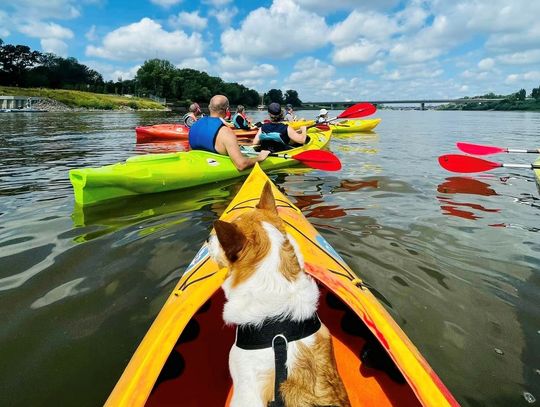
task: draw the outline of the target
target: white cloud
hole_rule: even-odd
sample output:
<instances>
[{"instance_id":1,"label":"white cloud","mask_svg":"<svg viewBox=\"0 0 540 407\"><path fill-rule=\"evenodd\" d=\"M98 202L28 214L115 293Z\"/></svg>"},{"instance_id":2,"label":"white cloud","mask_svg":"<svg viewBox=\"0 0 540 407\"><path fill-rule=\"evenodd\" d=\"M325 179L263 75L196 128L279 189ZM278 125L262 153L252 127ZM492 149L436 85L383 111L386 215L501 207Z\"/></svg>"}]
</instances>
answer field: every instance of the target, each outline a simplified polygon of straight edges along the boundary
<instances>
[{"instance_id":1,"label":"white cloud","mask_svg":"<svg viewBox=\"0 0 540 407\"><path fill-rule=\"evenodd\" d=\"M194 11L190 13L186 12L180 12L178 15L169 17L169 23L173 26L184 26L194 29L192 30L200 31L206 28L208 21L208 19L200 16L198 11Z\"/></svg>"},{"instance_id":2,"label":"white cloud","mask_svg":"<svg viewBox=\"0 0 540 407\"><path fill-rule=\"evenodd\" d=\"M121 77L124 80L133 79L141 65L139 64L129 67L121 67L107 63L102 62L94 60L87 60L85 61L81 61L80 63L85 65L98 72L102 75L105 81L111 80L116 81Z\"/></svg>"},{"instance_id":3,"label":"white cloud","mask_svg":"<svg viewBox=\"0 0 540 407\"><path fill-rule=\"evenodd\" d=\"M180 3L183 1L181 0L149 0L154 4L164 8L170 8L170 7Z\"/></svg>"},{"instance_id":4,"label":"white cloud","mask_svg":"<svg viewBox=\"0 0 540 407\"><path fill-rule=\"evenodd\" d=\"M275 0L269 9L259 8L251 12L242 22L239 30L229 29L223 32L221 36L221 42L223 50L226 54L253 56L263 56L279 58L288 57L299 51L307 51L324 46L327 42L328 28L323 18L316 14L302 9L292 0Z\"/></svg>"},{"instance_id":5,"label":"white cloud","mask_svg":"<svg viewBox=\"0 0 540 407\"><path fill-rule=\"evenodd\" d=\"M494 59L490 58L483 58L478 64L478 68L483 71L488 71L494 68L495 64L495 63Z\"/></svg>"},{"instance_id":6,"label":"white cloud","mask_svg":"<svg viewBox=\"0 0 540 407\"><path fill-rule=\"evenodd\" d=\"M67 54L68 46L65 42L59 39L55 38L46 38L40 40L41 47L43 51L49 53L53 53L59 56L64 57L68 56Z\"/></svg>"},{"instance_id":7,"label":"white cloud","mask_svg":"<svg viewBox=\"0 0 540 407\"><path fill-rule=\"evenodd\" d=\"M217 75L227 82L237 82L249 87L259 88L278 74L278 71L276 67L270 64L257 64L243 57L238 57L224 56L219 59L215 70Z\"/></svg>"},{"instance_id":8,"label":"white cloud","mask_svg":"<svg viewBox=\"0 0 540 407\"><path fill-rule=\"evenodd\" d=\"M18 30L22 33L30 37L45 39L69 39L73 38L73 32L70 30L55 23L48 23L37 21L32 21L25 24L19 26Z\"/></svg>"},{"instance_id":9,"label":"white cloud","mask_svg":"<svg viewBox=\"0 0 540 407\"><path fill-rule=\"evenodd\" d=\"M518 74L512 74L508 75L505 81L506 84L518 84L521 86L526 86L522 83L525 82L531 82L535 83L540 80L540 71L531 71L527 72Z\"/></svg>"},{"instance_id":10,"label":"white cloud","mask_svg":"<svg viewBox=\"0 0 540 407\"><path fill-rule=\"evenodd\" d=\"M12 7L16 10L14 15L18 18L23 18L29 20L44 20L49 18L60 19L72 19L80 16L80 2L75 0L18 0L20 1L11 2Z\"/></svg>"},{"instance_id":11,"label":"white cloud","mask_svg":"<svg viewBox=\"0 0 540 407\"><path fill-rule=\"evenodd\" d=\"M522 65L535 64L540 62L540 49L531 50L527 51L501 55L497 57L497 60L505 64L516 65Z\"/></svg>"},{"instance_id":12,"label":"white cloud","mask_svg":"<svg viewBox=\"0 0 540 407\"><path fill-rule=\"evenodd\" d=\"M4 11L0 10L0 37L6 37L10 35L10 31L8 29L9 19L8 15ZM5 41L5 38L1 38L4 39Z\"/></svg>"},{"instance_id":13,"label":"white cloud","mask_svg":"<svg viewBox=\"0 0 540 407\"><path fill-rule=\"evenodd\" d=\"M358 43L353 44L340 49L334 52L333 57L333 62L338 65L342 65L360 63L364 63L373 60L376 56L380 49L380 47L367 41L363 40Z\"/></svg>"},{"instance_id":14,"label":"white cloud","mask_svg":"<svg viewBox=\"0 0 540 407\"><path fill-rule=\"evenodd\" d=\"M87 32L86 31L85 37L87 40L92 42L97 41L98 37L96 33L96 26L94 25L93 24Z\"/></svg>"},{"instance_id":15,"label":"white cloud","mask_svg":"<svg viewBox=\"0 0 540 407\"><path fill-rule=\"evenodd\" d=\"M185 32L177 30L170 32L163 30L162 26L149 18L144 18L140 21L121 27L107 34L104 38L101 46L95 46L91 45L86 48L86 55L121 61L139 61L154 58L166 59L176 64L187 58L191 58L201 56L204 49L202 38L199 33L194 33L188 36Z\"/></svg>"},{"instance_id":16,"label":"white cloud","mask_svg":"<svg viewBox=\"0 0 540 407\"><path fill-rule=\"evenodd\" d=\"M367 67L368 71L374 74L380 74L384 72L386 67L386 63L381 60L378 60L376 61Z\"/></svg>"},{"instance_id":17,"label":"white cloud","mask_svg":"<svg viewBox=\"0 0 540 407\"><path fill-rule=\"evenodd\" d=\"M209 5L216 7L222 7L230 3L233 0L203 0L203 3Z\"/></svg>"},{"instance_id":18,"label":"white cloud","mask_svg":"<svg viewBox=\"0 0 540 407\"><path fill-rule=\"evenodd\" d=\"M183 61L176 65L179 68L188 68L197 70L202 71L208 71L211 66L209 61L204 57L196 57L194 58L188 58L183 60Z\"/></svg>"},{"instance_id":19,"label":"white cloud","mask_svg":"<svg viewBox=\"0 0 540 407\"><path fill-rule=\"evenodd\" d=\"M417 79L434 78L438 77L442 75L444 71L440 68L436 68L429 66L421 64L417 65L409 65L395 70L391 72L383 73L382 78L386 80L397 81L409 81L412 79Z\"/></svg>"},{"instance_id":20,"label":"white cloud","mask_svg":"<svg viewBox=\"0 0 540 407\"><path fill-rule=\"evenodd\" d=\"M231 7L224 9L214 9L210 10L209 14L217 19L218 23L223 27L229 27L233 19L237 14L239 10L235 7Z\"/></svg>"},{"instance_id":21,"label":"white cloud","mask_svg":"<svg viewBox=\"0 0 540 407\"><path fill-rule=\"evenodd\" d=\"M362 12L354 10L347 18L334 26L330 34L330 41L339 46L349 44L359 38L365 38L378 41L387 40L394 34L399 31L396 21L385 15L373 12Z\"/></svg>"},{"instance_id":22,"label":"white cloud","mask_svg":"<svg viewBox=\"0 0 540 407\"><path fill-rule=\"evenodd\" d=\"M384 0L372 1L350 0L336 0L332 1L324 0L296 0L297 3L307 9L317 10L319 12L332 12L338 10L345 10L358 9L358 8L370 10L374 9L381 10L389 10L398 5L400 0Z\"/></svg>"}]
</instances>

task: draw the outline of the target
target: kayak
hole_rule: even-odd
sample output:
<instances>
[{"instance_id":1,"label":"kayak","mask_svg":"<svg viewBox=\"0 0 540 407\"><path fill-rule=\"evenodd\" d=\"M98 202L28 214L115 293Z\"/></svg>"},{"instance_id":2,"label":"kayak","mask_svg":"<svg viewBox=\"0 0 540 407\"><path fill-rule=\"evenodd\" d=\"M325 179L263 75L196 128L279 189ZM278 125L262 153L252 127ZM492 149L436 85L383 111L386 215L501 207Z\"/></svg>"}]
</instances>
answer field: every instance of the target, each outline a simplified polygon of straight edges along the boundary
<instances>
[{"instance_id":1,"label":"kayak","mask_svg":"<svg viewBox=\"0 0 540 407\"><path fill-rule=\"evenodd\" d=\"M339 133L350 133L367 132L371 131L380 123L382 119L377 118L375 119L353 120L347 120L334 124L330 124L330 126L334 132Z\"/></svg>"},{"instance_id":2,"label":"kayak","mask_svg":"<svg viewBox=\"0 0 540 407\"><path fill-rule=\"evenodd\" d=\"M288 122L283 122L286 124L293 128L293 129L298 130L303 126L309 126L315 124L315 121L313 120L300 120L296 121Z\"/></svg>"},{"instance_id":3,"label":"kayak","mask_svg":"<svg viewBox=\"0 0 540 407\"><path fill-rule=\"evenodd\" d=\"M453 396L397 324L364 284L347 265L340 256L306 219L301 212L272 183L272 188L280 216L285 222L287 231L297 242L305 260L305 269L319 284L320 294L318 314L331 333L337 368L344 383L352 406L459 406ZM221 286L227 274L227 268L220 268L209 256L206 242L185 271L142 340L106 402L105 406L159 406L180 405L184 407L205 406L228 406L232 395L232 385L228 365L229 351L235 340L235 328L224 324L222 316L224 296ZM269 179L257 164L240 190L219 219L229 221L249 211L258 203L263 187Z\"/></svg>"},{"instance_id":4,"label":"kayak","mask_svg":"<svg viewBox=\"0 0 540 407\"><path fill-rule=\"evenodd\" d=\"M131 157L124 162L97 168L89 168L73 169L69 171L69 177L73 186L76 204L83 206L95 204L110 199L128 196L182 189L238 177L249 174L250 170L238 171L228 156L197 150L160 154L150 154ZM328 145L331 135L331 130L325 131L315 129L309 134L310 140L305 145L285 151L289 156L310 150L322 149ZM268 170L277 169L295 165L299 162L291 158L269 157L261 164L263 169ZM255 154L252 147L243 147L246 154L251 155Z\"/></svg>"},{"instance_id":5,"label":"kayak","mask_svg":"<svg viewBox=\"0 0 540 407\"><path fill-rule=\"evenodd\" d=\"M540 158L539 158L532 164L536 167L534 170L535 175L536 177L536 181L540 192Z\"/></svg>"},{"instance_id":6,"label":"kayak","mask_svg":"<svg viewBox=\"0 0 540 407\"><path fill-rule=\"evenodd\" d=\"M159 125L147 126L142 126L136 127L136 133L137 143L141 143L152 142L158 140L168 141L169 140L188 140L189 130L188 126L177 124L157 124ZM252 138L257 134L258 129L249 130L233 129L238 138Z\"/></svg>"}]
</instances>

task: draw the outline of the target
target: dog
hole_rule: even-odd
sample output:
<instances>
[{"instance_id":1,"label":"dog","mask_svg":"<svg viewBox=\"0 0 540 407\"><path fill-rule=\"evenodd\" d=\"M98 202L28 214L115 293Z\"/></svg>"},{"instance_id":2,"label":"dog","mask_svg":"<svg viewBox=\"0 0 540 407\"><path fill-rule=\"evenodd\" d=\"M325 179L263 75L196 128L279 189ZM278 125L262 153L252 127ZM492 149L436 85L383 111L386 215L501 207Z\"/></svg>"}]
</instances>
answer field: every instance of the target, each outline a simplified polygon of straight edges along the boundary
<instances>
[{"instance_id":1,"label":"dog","mask_svg":"<svg viewBox=\"0 0 540 407\"><path fill-rule=\"evenodd\" d=\"M223 312L224 323L238 326L236 340L229 353L229 368L233 383L232 407L265 407L270 406L303 407L323 406L350 407L346 390L337 370L330 333L326 326L320 322L316 313L320 292L314 279L303 271L304 261L297 243L285 230L285 225L278 214L270 182L267 182L255 209L238 217L231 223L218 220L214 224L215 233L209 238L209 254L222 267L228 267L228 273L222 286L226 299Z\"/></svg>"}]
</instances>

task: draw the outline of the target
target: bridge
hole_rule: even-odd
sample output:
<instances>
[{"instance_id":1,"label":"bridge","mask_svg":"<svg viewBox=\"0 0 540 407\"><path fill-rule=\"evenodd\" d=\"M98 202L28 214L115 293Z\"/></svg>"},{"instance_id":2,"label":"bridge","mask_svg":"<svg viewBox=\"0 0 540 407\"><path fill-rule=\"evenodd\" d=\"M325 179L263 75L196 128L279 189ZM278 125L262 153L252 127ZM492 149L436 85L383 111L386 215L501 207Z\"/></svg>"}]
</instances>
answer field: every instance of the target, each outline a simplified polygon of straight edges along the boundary
<instances>
[{"instance_id":1,"label":"bridge","mask_svg":"<svg viewBox=\"0 0 540 407\"><path fill-rule=\"evenodd\" d=\"M302 103L302 108L318 108L325 107L331 110L336 106L344 107L363 102L367 102L376 105L399 104L420 104L421 110L425 110L425 103L433 103L448 104L453 103L457 104L470 103L483 103L487 102L500 101L505 100L500 98L459 98L457 99L428 99L414 100L410 99L396 100L374 100L352 101L330 102L306 102Z\"/></svg>"}]
</instances>

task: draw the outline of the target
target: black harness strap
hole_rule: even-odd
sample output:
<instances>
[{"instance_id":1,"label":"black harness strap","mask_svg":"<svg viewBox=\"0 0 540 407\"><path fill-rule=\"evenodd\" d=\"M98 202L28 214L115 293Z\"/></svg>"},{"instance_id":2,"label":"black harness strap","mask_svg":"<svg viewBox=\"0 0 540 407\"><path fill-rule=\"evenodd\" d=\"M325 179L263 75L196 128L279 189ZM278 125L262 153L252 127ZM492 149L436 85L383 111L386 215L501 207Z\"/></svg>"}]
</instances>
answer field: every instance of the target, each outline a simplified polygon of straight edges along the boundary
<instances>
[{"instance_id":1,"label":"black harness strap","mask_svg":"<svg viewBox=\"0 0 540 407\"><path fill-rule=\"evenodd\" d=\"M237 327L236 344L239 348L249 350L262 349L272 347L274 351L275 372L274 395L274 401L269 403L269 407L284 407L284 401L281 393L279 389L281 384L287 379L287 349L288 343L305 338L313 334L321 328L321 323L316 313L310 318L299 322L290 320L280 321L273 319L268 319L259 327L255 327L251 325L241 325Z\"/></svg>"}]
</instances>

